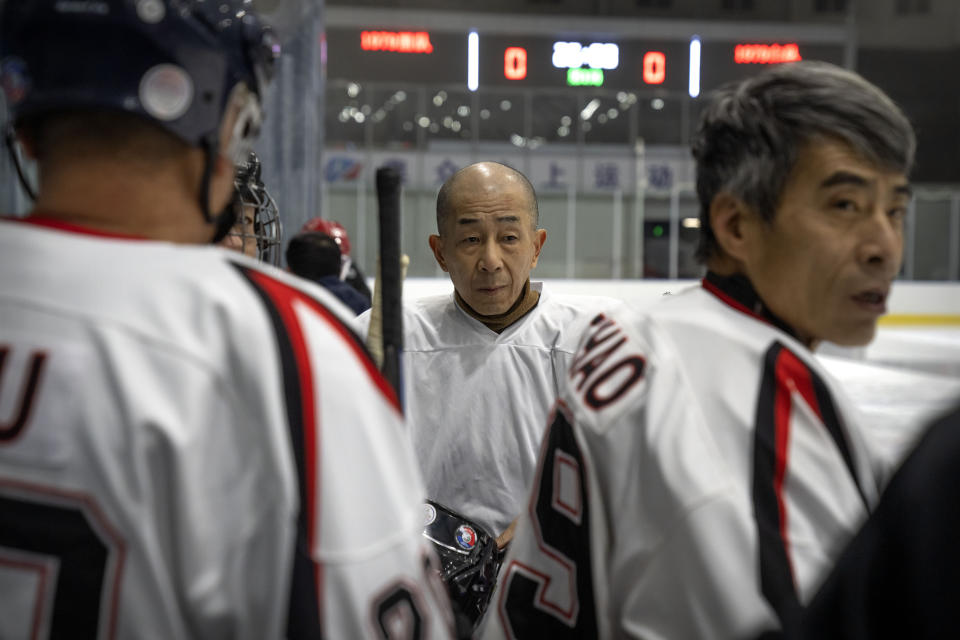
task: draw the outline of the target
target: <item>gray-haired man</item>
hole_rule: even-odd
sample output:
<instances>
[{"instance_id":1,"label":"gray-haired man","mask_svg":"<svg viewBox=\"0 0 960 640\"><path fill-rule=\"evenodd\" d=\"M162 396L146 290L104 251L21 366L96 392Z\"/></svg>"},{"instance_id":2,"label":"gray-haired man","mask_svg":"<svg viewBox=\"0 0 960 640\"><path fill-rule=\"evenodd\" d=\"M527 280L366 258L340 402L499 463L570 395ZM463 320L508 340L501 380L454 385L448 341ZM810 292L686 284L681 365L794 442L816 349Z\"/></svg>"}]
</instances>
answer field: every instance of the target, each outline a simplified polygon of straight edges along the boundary
<instances>
[{"instance_id":1,"label":"gray-haired man","mask_svg":"<svg viewBox=\"0 0 960 640\"><path fill-rule=\"evenodd\" d=\"M856 74L821 62L776 67L718 92L703 113L694 147L703 234L699 253L709 269L702 285L663 301L641 319L626 313L597 317L584 336L545 439L532 494L503 569L487 637L747 638L771 629L790 628L838 553L875 504L878 488L871 455L841 393L810 353L821 339L853 346L870 342L902 256L902 224L909 197L907 176L913 160L914 136L908 121L886 95Z\"/></svg>"}]
</instances>

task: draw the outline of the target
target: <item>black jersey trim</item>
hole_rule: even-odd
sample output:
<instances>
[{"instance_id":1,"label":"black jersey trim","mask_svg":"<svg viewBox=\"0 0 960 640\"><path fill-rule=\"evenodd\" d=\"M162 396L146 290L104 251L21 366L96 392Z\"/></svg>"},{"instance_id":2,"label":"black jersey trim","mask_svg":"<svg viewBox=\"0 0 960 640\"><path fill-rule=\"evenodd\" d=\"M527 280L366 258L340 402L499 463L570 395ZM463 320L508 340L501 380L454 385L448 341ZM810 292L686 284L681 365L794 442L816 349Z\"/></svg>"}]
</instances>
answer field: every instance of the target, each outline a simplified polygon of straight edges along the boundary
<instances>
[{"instance_id":1,"label":"black jersey trim","mask_svg":"<svg viewBox=\"0 0 960 640\"><path fill-rule=\"evenodd\" d=\"M321 638L322 634L317 583L315 579L315 567L310 550L308 517L310 500L308 496L305 442L305 428L301 390L301 371L287 327L274 299L253 277L250 269L234 264L241 275L251 286L263 304L274 330L283 376L283 391L287 415L287 422L297 470L298 489L300 505L292 571L286 637L291 640L302 638Z\"/></svg>"},{"instance_id":2,"label":"black jersey trim","mask_svg":"<svg viewBox=\"0 0 960 640\"><path fill-rule=\"evenodd\" d=\"M861 485L853 456L846 437L846 429L837 410L831 394L825 383L814 371L810 370L812 382L820 411L820 416L836 446L839 450L868 514L871 510L870 504Z\"/></svg>"},{"instance_id":3,"label":"black jersey trim","mask_svg":"<svg viewBox=\"0 0 960 640\"><path fill-rule=\"evenodd\" d=\"M757 407L754 438L754 466L752 491L758 538L761 591L776 613L783 627L787 628L798 617L800 606L782 528L784 515L781 511L782 499L776 481L778 463L777 456L778 445L783 448L783 424L778 425L776 417L776 404L778 389L776 373L778 360L783 349L782 344L776 342L766 351Z\"/></svg>"},{"instance_id":4,"label":"black jersey trim","mask_svg":"<svg viewBox=\"0 0 960 640\"><path fill-rule=\"evenodd\" d=\"M841 455L856 489L868 511L869 505L861 486L852 454L844 435L844 429L829 390L817 373L800 358L781 343L775 341L765 353L755 421L754 446L753 499L758 538L761 591L776 612L783 629L794 628L801 608L790 558L787 534L787 515L782 483L788 468L791 389L785 377L791 367L800 375L797 381L790 380L821 421Z\"/></svg>"},{"instance_id":5,"label":"black jersey trim","mask_svg":"<svg viewBox=\"0 0 960 640\"><path fill-rule=\"evenodd\" d=\"M789 325L769 310L747 277L741 273L729 276L721 276L709 270L701 281L704 288L726 304L737 310L778 328L799 341L797 334Z\"/></svg>"}]
</instances>

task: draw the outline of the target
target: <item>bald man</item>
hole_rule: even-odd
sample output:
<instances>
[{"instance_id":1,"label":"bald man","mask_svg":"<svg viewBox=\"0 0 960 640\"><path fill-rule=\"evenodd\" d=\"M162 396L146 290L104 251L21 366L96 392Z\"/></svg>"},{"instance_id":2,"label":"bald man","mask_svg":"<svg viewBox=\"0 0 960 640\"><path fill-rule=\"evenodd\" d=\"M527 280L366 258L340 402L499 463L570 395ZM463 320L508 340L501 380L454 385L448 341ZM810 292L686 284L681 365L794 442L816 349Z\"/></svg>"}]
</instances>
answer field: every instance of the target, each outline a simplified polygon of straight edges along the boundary
<instances>
[{"instance_id":1,"label":"bald man","mask_svg":"<svg viewBox=\"0 0 960 640\"><path fill-rule=\"evenodd\" d=\"M535 470L539 445L553 401L575 351L578 335L598 312L621 307L623 303L607 298L584 296L551 296L529 278L546 241L547 231L538 227L538 207L533 187L522 174L502 164L483 161L460 170L443 185L437 197L437 233L428 239L439 266L449 275L456 291L404 304L404 375L408 422L429 497L481 525L497 539L501 549L509 540L508 526L519 514Z\"/></svg>"}]
</instances>

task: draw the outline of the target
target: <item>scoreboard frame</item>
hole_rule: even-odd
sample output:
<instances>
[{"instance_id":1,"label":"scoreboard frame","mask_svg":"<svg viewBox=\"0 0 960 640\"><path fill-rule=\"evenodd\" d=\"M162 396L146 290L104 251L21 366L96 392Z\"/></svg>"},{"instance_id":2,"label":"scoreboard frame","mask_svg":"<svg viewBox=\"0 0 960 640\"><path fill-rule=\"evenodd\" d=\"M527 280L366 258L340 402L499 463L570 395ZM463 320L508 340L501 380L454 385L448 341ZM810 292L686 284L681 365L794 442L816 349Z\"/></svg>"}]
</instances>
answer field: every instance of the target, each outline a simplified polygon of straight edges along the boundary
<instances>
[{"instance_id":1,"label":"scoreboard frame","mask_svg":"<svg viewBox=\"0 0 960 640\"><path fill-rule=\"evenodd\" d=\"M649 90L655 93L687 93L690 76L690 39L672 38L578 35L568 33L540 34L486 33L479 31L478 87L548 89L581 86L618 90ZM367 27L330 27L327 31L328 77L363 82L396 82L435 85L466 85L468 76L468 28L461 31L432 31L421 28L394 31L374 25ZM844 43L816 40L758 38L727 40L700 36L700 87L703 92L756 73L763 65L801 59L817 59L843 65L846 53ZM376 34L378 43L418 42L419 46L370 48L371 33ZM583 53L580 67L569 62L575 47L579 44ZM561 57L563 61L559 67L553 62Z\"/></svg>"}]
</instances>

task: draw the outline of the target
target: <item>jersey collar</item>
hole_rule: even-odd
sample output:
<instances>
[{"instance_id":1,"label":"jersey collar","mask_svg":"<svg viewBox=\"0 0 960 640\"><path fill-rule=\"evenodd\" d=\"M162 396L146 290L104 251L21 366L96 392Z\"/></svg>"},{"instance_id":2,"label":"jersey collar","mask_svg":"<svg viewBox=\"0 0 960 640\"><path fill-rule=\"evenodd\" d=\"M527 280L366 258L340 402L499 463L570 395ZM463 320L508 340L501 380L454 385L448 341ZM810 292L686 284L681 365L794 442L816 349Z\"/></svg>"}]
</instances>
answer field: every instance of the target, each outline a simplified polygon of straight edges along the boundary
<instances>
[{"instance_id":1,"label":"jersey collar","mask_svg":"<svg viewBox=\"0 0 960 640\"><path fill-rule=\"evenodd\" d=\"M454 293L455 303L468 315L483 324L493 332L500 334L523 318L538 305L540 297L540 291L532 286L529 277L523 287L515 303L504 313L492 316L481 315L468 305L455 289Z\"/></svg>"},{"instance_id":2,"label":"jersey collar","mask_svg":"<svg viewBox=\"0 0 960 640\"><path fill-rule=\"evenodd\" d=\"M41 214L33 214L25 218L4 218L8 221L53 229L70 233L113 239L135 240L142 241L149 240L146 237L106 231L66 222L62 220Z\"/></svg>"},{"instance_id":3,"label":"jersey collar","mask_svg":"<svg viewBox=\"0 0 960 640\"><path fill-rule=\"evenodd\" d=\"M773 326L785 332L792 337L800 341L796 332L770 310L761 299L747 277L742 274L736 274L729 276L721 276L712 271L708 271L702 281L703 288L728 305L739 311Z\"/></svg>"}]
</instances>

